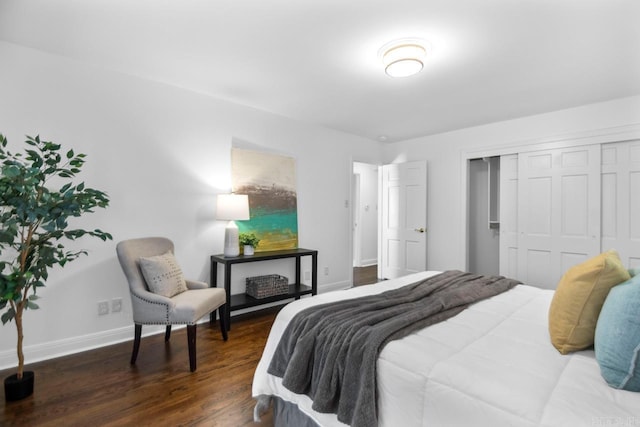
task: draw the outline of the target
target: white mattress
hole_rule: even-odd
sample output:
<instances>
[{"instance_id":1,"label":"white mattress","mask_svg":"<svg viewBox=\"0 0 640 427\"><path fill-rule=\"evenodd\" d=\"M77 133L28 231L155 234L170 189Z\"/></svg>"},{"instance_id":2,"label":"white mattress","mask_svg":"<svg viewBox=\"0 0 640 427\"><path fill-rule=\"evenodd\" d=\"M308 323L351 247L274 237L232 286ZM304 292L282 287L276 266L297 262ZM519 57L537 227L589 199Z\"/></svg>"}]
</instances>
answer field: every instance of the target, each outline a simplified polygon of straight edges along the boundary
<instances>
[{"instance_id":1,"label":"white mattress","mask_svg":"<svg viewBox=\"0 0 640 427\"><path fill-rule=\"evenodd\" d=\"M554 292L520 284L507 292L476 304L455 317L388 344L381 353L378 362L378 413L380 426L599 426L640 426L640 394L610 388L602 378L592 350L563 356L551 345L547 326L549 305ZM289 320L299 311L312 305L381 292L409 284L438 272L424 272L377 284L323 294L291 303L280 312L274 323L261 360L256 370L253 385L253 396L274 395L297 404L300 409L322 426L345 426L332 414L319 414L311 409L312 402L307 396L294 394L282 386L280 378L269 375L266 371L273 352Z\"/></svg>"}]
</instances>

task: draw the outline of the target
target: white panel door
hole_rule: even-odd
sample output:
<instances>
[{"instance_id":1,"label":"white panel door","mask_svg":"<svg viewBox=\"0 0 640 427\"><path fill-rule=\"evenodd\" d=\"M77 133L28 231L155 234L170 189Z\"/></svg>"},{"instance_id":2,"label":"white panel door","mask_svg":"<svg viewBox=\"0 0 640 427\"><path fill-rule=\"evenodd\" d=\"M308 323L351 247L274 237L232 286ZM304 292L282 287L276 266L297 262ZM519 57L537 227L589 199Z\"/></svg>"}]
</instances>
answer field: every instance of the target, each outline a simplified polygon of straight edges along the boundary
<instances>
[{"instance_id":1,"label":"white panel door","mask_svg":"<svg viewBox=\"0 0 640 427\"><path fill-rule=\"evenodd\" d=\"M572 266L600 253L600 145L591 145L553 150L520 153L518 157L518 261L517 278L528 284L553 289L566 270Z\"/></svg>"},{"instance_id":2,"label":"white panel door","mask_svg":"<svg viewBox=\"0 0 640 427\"><path fill-rule=\"evenodd\" d=\"M640 141L634 141L606 144L602 144L602 251L615 248L619 253L624 265L631 268L640 266Z\"/></svg>"},{"instance_id":3,"label":"white panel door","mask_svg":"<svg viewBox=\"0 0 640 427\"><path fill-rule=\"evenodd\" d=\"M504 155L500 157L500 212L499 216L500 220L500 247L499 274L503 276L513 278L518 277L517 262L518 264L518 224L517 220L518 194L518 154Z\"/></svg>"},{"instance_id":4,"label":"white panel door","mask_svg":"<svg viewBox=\"0 0 640 427\"><path fill-rule=\"evenodd\" d=\"M387 165L382 166L382 175L381 262L381 274L383 278L390 279L406 275L415 272L426 270L426 212L427 206L426 183L426 160Z\"/></svg>"}]
</instances>

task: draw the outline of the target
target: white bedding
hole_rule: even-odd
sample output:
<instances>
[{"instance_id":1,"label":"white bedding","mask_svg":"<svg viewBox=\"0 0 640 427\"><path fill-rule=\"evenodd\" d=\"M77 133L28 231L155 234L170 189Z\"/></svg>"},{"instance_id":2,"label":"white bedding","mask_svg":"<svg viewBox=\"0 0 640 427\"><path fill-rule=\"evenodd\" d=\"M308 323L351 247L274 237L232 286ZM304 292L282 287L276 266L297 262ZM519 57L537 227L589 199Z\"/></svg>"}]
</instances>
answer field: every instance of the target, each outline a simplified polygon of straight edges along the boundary
<instances>
[{"instance_id":1,"label":"white bedding","mask_svg":"<svg viewBox=\"0 0 640 427\"><path fill-rule=\"evenodd\" d=\"M474 305L455 317L388 344L381 353L378 362L378 413L380 426L640 426L640 394L610 388L602 378L593 351L583 351L563 356L551 345L547 327L547 314L553 291L520 285L509 291ZM323 294L291 303L282 309L275 321L254 377L252 396L274 395L298 405L299 409L322 426L345 426L332 414L319 414L311 409L311 401L307 396L294 394L282 386L280 378L267 374L268 364L287 323L298 311L313 305L381 292L409 284L438 272L424 272L377 284Z\"/></svg>"}]
</instances>

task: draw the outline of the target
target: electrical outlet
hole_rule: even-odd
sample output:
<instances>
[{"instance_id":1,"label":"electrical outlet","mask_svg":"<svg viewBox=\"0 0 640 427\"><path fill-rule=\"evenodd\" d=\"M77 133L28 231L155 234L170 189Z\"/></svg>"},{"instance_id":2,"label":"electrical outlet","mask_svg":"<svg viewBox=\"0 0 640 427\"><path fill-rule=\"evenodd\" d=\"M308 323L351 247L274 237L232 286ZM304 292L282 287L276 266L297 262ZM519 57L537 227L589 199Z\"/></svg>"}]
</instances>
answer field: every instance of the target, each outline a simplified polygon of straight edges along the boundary
<instances>
[{"instance_id":1,"label":"electrical outlet","mask_svg":"<svg viewBox=\"0 0 640 427\"><path fill-rule=\"evenodd\" d=\"M324 267L324 275L327 276L329 275L329 267Z\"/></svg>"},{"instance_id":2,"label":"electrical outlet","mask_svg":"<svg viewBox=\"0 0 640 427\"><path fill-rule=\"evenodd\" d=\"M109 312L109 302L107 301L101 301L99 302L98 303L98 315L107 315Z\"/></svg>"},{"instance_id":3,"label":"electrical outlet","mask_svg":"<svg viewBox=\"0 0 640 427\"><path fill-rule=\"evenodd\" d=\"M120 298L113 298L111 302L111 309L112 313L121 312L122 310L122 299Z\"/></svg>"}]
</instances>

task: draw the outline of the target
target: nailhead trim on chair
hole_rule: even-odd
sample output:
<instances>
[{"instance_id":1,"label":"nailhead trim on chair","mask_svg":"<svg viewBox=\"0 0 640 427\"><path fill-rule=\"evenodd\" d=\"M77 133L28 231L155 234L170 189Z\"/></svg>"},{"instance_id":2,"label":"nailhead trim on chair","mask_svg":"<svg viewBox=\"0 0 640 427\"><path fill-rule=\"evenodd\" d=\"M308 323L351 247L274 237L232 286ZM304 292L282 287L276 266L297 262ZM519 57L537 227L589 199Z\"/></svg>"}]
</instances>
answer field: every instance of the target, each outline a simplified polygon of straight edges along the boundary
<instances>
[{"instance_id":1,"label":"nailhead trim on chair","mask_svg":"<svg viewBox=\"0 0 640 427\"><path fill-rule=\"evenodd\" d=\"M166 310L166 323L154 322L148 323L146 323L134 322L140 324L145 324L149 325L156 324L160 325L165 324L165 325L169 323L169 309L167 304L151 301L139 295L135 294L133 294L135 297L147 303L159 305L164 306Z\"/></svg>"},{"instance_id":2,"label":"nailhead trim on chair","mask_svg":"<svg viewBox=\"0 0 640 427\"><path fill-rule=\"evenodd\" d=\"M145 322L145 323L134 321L134 323L142 325L170 325L168 324L178 325L182 324L189 325L193 325L198 323L196 322L175 322L169 323L169 309L167 304L151 301L137 294L132 294L137 298L145 302L152 304L160 305L166 307L166 323L156 322Z\"/></svg>"}]
</instances>

